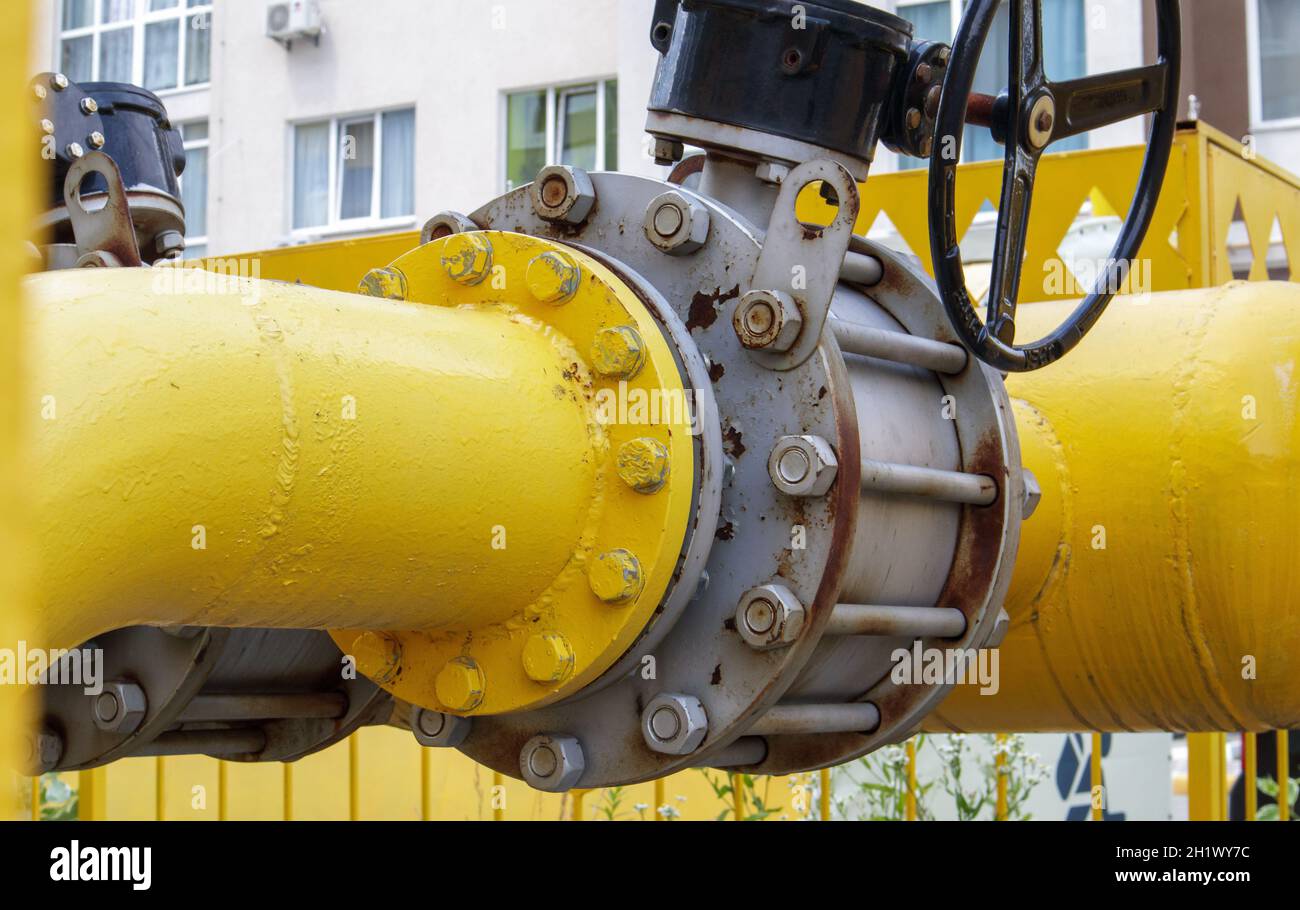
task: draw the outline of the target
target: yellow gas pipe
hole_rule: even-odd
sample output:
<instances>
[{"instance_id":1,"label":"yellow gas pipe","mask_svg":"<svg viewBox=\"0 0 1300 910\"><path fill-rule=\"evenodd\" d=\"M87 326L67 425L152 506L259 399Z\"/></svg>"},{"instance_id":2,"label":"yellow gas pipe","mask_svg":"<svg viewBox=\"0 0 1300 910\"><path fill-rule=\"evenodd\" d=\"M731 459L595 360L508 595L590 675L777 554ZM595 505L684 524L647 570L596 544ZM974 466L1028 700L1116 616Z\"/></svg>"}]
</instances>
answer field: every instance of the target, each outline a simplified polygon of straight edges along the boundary
<instances>
[{"instance_id":1,"label":"yellow gas pipe","mask_svg":"<svg viewBox=\"0 0 1300 910\"><path fill-rule=\"evenodd\" d=\"M1260 731L1300 724L1300 687L1294 683L1300 644L1300 616L1293 607L1300 588L1300 422L1300 288L1293 284L1239 283L1209 290L1119 299L1082 346L1051 370L1010 379L1026 464L1040 480L1043 502L1025 526L1007 607L1013 621L1000 653L1000 691L994 696L960 686L928 721L929 729L977 731ZM1059 305L1022 307L1018 331L1025 337L1041 335L1068 311Z\"/></svg>"},{"instance_id":2,"label":"yellow gas pipe","mask_svg":"<svg viewBox=\"0 0 1300 910\"><path fill-rule=\"evenodd\" d=\"M108 629L142 623L439 630L472 621L509 624L511 612L539 602L579 553L601 481L599 432L566 390L572 350L555 348L557 334L501 308L445 309L257 282L255 303L237 294L160 294L146 271L47 274L33 278L36 392L54 402L55 416L38 425L42 616L51 642L69 646ZM1300 639L1300 620L1286 608L1297 581L1293 544L1299 529L1295 361L1300 348L1295 286L1255 284L1118 302L1085 346L1051 371L1012 380L1027 463L1043 485L1043 504L1027 524L1008 608L1014 620L1001 654L1001 693L990 697L959 689L931 721L931 727L997 731L1268 729L1300 720L1300 692L1287 682ZM1061 318L1060 306L1027 307L1021 320L1027 335ZM489 541L495 526L506 525L510 545L494 552ZM493 711L530 702L512 691ZM412 284L432 281L411 262Z\"/></svg>"},{"instance_id":3,"label":"yellow gas pipe","mask_svg":"<svg viewBox=\"0 0 1300 910\"><path fill-rule=\"evenodd\" d=\"M505 290L456 278L463 238L424 247L400 282L427 305L306 288L163 269L59 272L30 277L33 391L45 405L32 430L43 482L37 486L40 612L45 645L69 648L113 629L142 624L394 630L336 635L365 672L416 703L465 714L517 709L583 686L619 658L653 615L677 562L693 488L692 442L665 426L607 427L592 403L595 391L624 381L681 389L671 353L644 309L598 264L573 254L583 284L565 300L511 302L537 283L524 272L550 245L525 238L486 235ZM614 467L621 447L660 436L674 475L658 491L633 491ZM623 376L602 361L598 376L585 366L610 324L644 346ZM402 661L413 655L425 672L402 675ZM609 561L621 590L610 593Z\"/></svg>"}]
</instances>

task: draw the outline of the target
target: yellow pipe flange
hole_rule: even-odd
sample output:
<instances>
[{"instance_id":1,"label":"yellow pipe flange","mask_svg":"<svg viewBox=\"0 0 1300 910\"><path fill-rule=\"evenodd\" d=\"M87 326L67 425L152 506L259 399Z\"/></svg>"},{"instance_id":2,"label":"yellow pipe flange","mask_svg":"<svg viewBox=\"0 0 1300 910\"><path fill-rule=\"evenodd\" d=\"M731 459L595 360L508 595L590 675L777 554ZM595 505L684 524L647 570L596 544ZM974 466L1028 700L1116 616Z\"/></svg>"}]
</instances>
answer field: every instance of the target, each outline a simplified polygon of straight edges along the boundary
<instances>
[{"instance_id":1,"label":"yellow pipe flange","mask_svg":"<svg viewBox=\"0 0 1300 910\"><path fill-rule=\"evenodd\" d=\"M556 395L576 395L589 420L590 501L580 505L588 520L567 564L540 596L517 604L464 604L456 624L413 631L334 631L335 642L356 659L358 670L403 700L434 710L464 716L497 714L541 708L583 690L622 657L654 620L674 576L689 529L697 470L681 373L672 350L649 311L631 288L597 261L572 248L541 238L501 232L456 234L417 248L382 270L383 280L369 279L362 292L388 297L398 290L408 303L500 311L543 330L562 357L570 358L573 382L555 389ZM478 515L477 520L504 528L503 547L509 547L511 515ZM518 433L531 433L528 413L498 415L512 422ZM480 572L492 572L492 541L484 540ZM556 502L556 511L574 511L573 503ZM452 509L448 521L466 518Z\"/></svg>"}]
</instances>

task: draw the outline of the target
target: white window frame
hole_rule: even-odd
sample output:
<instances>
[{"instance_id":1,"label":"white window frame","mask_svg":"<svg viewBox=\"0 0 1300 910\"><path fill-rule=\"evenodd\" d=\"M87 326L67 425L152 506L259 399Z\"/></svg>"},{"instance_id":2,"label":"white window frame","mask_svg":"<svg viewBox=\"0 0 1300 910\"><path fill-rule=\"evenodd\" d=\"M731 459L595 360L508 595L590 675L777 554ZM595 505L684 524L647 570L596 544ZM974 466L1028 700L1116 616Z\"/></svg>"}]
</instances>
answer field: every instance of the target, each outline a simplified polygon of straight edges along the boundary
<instances>
[{"instance_id":1,"label":"white window frame","mask_svg":"<svg viewBox=\"0 0 1300 910\"><path fill-rule=\"evenodd\" d=\"M608 162L607 133L607 93L609 84L618 82L617 75L553 84L542 84L529 87L520 87L502 91L500 98L499 125L500 132L499 177L498 186L505 187L509 178L509 98L514 95L546 91L546 145L545 166L558 165L563 137L559 121L559 106L562 96L581 90L595 89L597 100L596 147L597 171L605 170Z\"/></svg>"},{"instance_id":2,"label":"white window frame","mask_svg":"<svg viewBox=\"0 0 1300 910\"><path fill-rule=\"evenodd\" d=\"M183 140L183 147L187 153L198 149L210 150L211 132L211 121L206 118L200 118L180 124L183 137L185 127L202 123L207 126L207 133L204 139ZM206 247L209 241L209 236L206 231L200 236L190 236L187 232L186 241L187 247L191 245L202 245ZM211 198L211 154L209 150L208 159L207 177L208 183L208 202ZM207 219L209 223L205 227L209 232L212 212L210 204L206 208ZM179 179L183 187L185 176L183 172Z\"/></svg>"},{"instance_id":3,"label":"white window frame","mask_svg":"<svg viewBox=\"0 0 1300 910\"><path fill-rule=\"evenodd\" d=\"M317 237L345 234L382 232L406 228L416 223L416 214L382 218L382 188L383 114L407 110L416 111L416 104L407 103L365 112L328 117L313 117L292 121L289 125L288 209L287 214L291 237L296 241L305 242ZM299 228L293 226L296 179L296 151L297 131L299 127L323 124L328 121L330 127L329 148L333 150L328 162L328 220L325 224ZM345 126L371 120L374 137L371 212L367 217L341 219L342 137ZM412 143L417 140L413 131Z\"/></svg>"},{"instance_id":4,"label":"white window frame","mask_svg":"<svg viewBox=\"0 0 1300 910\"><path fill-rule=\"evenodd\" d=\"M152 90L159 98L210 88L211 68L209 64L209 79L201 83L184 84L187 48L185 32L190 17L199 15L207 17L207 30L212 29L213 0L194 7L187 6L187 0L179 0L175 8L156 11L148 11L148 0L133 0L135 13L129 18L109 23L101 22L102 10L101 0L92 0L92 25L68 30L62 30L63 7L66 0L61 0L54 12L57 38L56 61L58 66L62 66L62 48L65 41L91 35L91 81L100 81L99 65L101 37L103 33L130 28L133 32L131 82L136 85L144 85L144 40L146 25L175 19L179 21L177 87L166 89ZM209 33L209 54L212 48L212 37Z\"/></svg>"},{"instance_id":5,"label":"white window frame","mask_svg":"<svg viewBox=\"0 0 1300 910\"><path fill-rule=\"evenodd\" d=\"M1259 37L1259 13L1258 0L1246 0L1248 75L1250 120L1252 131L1267 132L1300 128L1300 117L1266 120L1263 115L1262 70L1262 49Z\"/></svg>"}]
</instances>

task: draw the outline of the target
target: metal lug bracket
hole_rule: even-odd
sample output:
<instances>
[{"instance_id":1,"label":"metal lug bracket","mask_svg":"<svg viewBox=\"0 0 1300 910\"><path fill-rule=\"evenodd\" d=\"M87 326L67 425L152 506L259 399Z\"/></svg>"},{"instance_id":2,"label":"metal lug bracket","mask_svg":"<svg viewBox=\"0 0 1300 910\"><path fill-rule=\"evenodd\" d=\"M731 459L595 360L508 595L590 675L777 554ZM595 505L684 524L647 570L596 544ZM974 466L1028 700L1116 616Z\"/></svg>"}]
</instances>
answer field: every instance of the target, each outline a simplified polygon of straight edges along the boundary
<instances>
[{"instance_id":1,"label":"metal lug bracket","mask_svg":"<svg viewBox=\"0 0 1300 910\"><path fill-rule=\"evenodd\" d=\"M753 278L745 291L758 290L782 292L793 297L802 312L803 329L791 348L783 352L768 350L751 351L750 356L769 369L787 371L797 368L813 355L819 345L860 208L860 193L852 176L841 164L825 159L817 159L799 165L783 180ZM824 227L809 225L799 221L797 206L801 191L819 181L833 189L839 204L838 212L830 224Z\"/></svg>"},{"instance_id":2,"label":"metal lug bracket","mask_svg":"<svg viewBox=\"0 0 1300 910\"><path fill-rule=\"evenodd\" d=\"M64 188L65 205L72 224L79 258L83 258L92 253L106 253L124 267L138 267L143 266L129 204L117 164L106 153L95 151L75 160L67 172ZM83 204L81 193L83 181L93 173L101 176L107 184L107 196L103 206L90 210Z\"/></svg>"}]
</instances>

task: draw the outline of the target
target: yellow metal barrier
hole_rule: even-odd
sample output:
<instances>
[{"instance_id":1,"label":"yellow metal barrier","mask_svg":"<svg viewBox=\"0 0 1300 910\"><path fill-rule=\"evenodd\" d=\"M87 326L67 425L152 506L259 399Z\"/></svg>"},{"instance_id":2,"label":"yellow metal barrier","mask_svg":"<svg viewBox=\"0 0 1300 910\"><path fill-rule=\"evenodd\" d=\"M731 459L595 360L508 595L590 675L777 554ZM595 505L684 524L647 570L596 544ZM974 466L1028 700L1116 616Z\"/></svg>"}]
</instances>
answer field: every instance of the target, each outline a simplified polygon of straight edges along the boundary
<instances>
[{"instance_id":1,"label":"yellow metal barrier","mask_svg":"<svg viewBox=\"0 0 1300 910\"><path fill-rule=\"evenodd\" d=\"M1218 286L1235 278L1229 257L1229 234L1238 215L1249 236L1252 256L1249 280L1267 280L1270 238L1280 231L1283 244L1300 244L1300 178L1257 157L1249 149L1203 122L1178 131L1168 172L1148 236L1138 256L1134 287L1147 293ZM1024 269L1023 298L1049 300L1078 298L1084 292L1058 251L1080 214L1127 214L1146 147L1133 146L1045 155L1038 172ZM865 184L857 232L867 235L883 216L930 271L926 170L876 176ZM970 226L982 208L997 207L1003 171L1001 161L962 166L957 183L957 223Z\"/></svg>"}]
</instances>

